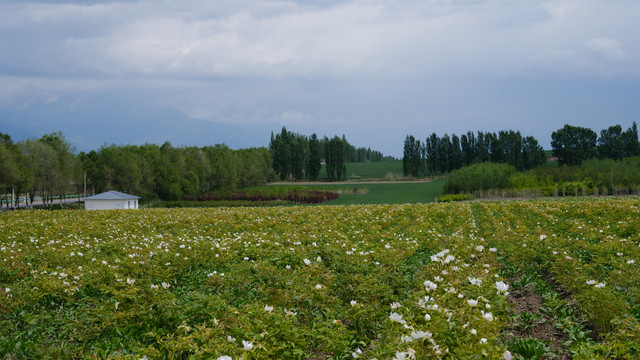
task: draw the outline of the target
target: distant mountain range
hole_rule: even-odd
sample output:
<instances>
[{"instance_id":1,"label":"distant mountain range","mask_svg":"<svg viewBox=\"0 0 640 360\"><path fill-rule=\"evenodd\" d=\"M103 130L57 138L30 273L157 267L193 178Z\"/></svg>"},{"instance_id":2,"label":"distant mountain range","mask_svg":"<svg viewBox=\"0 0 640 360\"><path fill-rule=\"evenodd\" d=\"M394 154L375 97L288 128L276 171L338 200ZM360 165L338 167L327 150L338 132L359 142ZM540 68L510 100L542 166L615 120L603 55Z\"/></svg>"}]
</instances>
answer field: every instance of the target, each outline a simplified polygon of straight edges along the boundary
<instances>
[{"instance_id":1,"label":"distant mountain range","mask_svg":"<svg viewBox=\"0 0 640 360\"><path fill-rule=\"evenodd\" d=\"M93 113L64 111L67 109L58 109L49 107L45 109L33 109L16 112L0 110L0 132L8 133L15 142L32 137L38 138L45 134L57 131L61 131L69 142L79 151L97 150L101 146L107 144L126 144L139 145L147 143L161 144L168 141L174 146L204 146L224 143L233 149L268 146L271 132L279 132L282 125L275 123L228 125L192 118L177 110L170 108L161 108L146 116L139 117L129 114L101 111Z\"/></svg>"}]
</instances>

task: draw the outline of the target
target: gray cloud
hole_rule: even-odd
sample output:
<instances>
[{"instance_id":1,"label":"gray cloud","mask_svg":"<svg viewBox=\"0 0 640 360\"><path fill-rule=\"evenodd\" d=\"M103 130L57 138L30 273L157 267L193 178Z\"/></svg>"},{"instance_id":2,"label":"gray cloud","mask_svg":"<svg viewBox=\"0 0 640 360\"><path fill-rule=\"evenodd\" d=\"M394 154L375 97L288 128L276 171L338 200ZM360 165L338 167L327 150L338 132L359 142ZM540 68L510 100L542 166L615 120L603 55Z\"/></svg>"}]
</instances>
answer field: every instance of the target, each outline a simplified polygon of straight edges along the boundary
<instances>
[{"instance_id":1,"label":"gray cloud","mask_svg":"<svg viewBox=\"0 0 640 360\"><path fill-rule=\"evenodd\" d=\"M343 128L380 138L391 133L388 128L392 122L397 137L414 129L449 131L495 127L517 127L513 120L536 106L502 90L501 84L514 82L581 81L606 81L637 82L640 74L639 44L634 37L640 2L628 0L561 0L546 2L523 0L352 0L348 1L188 0L142 0L128 1L0 1L0 108L16 111L34 106L58 106L74 111L103 94L127 93L142 105L130 111L149 111L168 106L195 118L228 123L251 123L270 121L311 131L323 126L340 133ZM555 102L549 111L565 106ZM529 93L521 87L515 93ZM118 98L105 96L107 102Z\"/></svg>"},{"instance_id":2,"label":"gray cloud","mask_svg":"<svg viewBox=\"0 0 640 360\"><path fill-rule=\"evenodd\" d=\"M433 76L449 71L520 74L561 61L567 67L572 67L586 51L593 51L594 44L583 47L585 37L591 40L594 29L605 29L619 39L632 37L628 25L635 21L634 12L640 11L640 4L626 1L608 2L600 0L571 1L567 0L544 3L508 0L478 1L354 1L330 3L324 6L313 6L308 2L242 0L213 2L192 0L179 2L155 1L82 4L35 3L22 5L10 4L3 20L3 49L18 53L14 59L0 62L4 68L21 67L25 72L47 70L53 73L83 72L107 75L130 74L145 76L180 76L213 77L223 76L281 78L294 77L391 76ZM552 55L565 51L575 55L561 58ZM19 35L19 30L32 29L26 39ZM628 49L635 58L637 49ZM607 56L620 56L609 51ZM30 58L27 53L41 55Z\"/></svg>"}]
</instances>

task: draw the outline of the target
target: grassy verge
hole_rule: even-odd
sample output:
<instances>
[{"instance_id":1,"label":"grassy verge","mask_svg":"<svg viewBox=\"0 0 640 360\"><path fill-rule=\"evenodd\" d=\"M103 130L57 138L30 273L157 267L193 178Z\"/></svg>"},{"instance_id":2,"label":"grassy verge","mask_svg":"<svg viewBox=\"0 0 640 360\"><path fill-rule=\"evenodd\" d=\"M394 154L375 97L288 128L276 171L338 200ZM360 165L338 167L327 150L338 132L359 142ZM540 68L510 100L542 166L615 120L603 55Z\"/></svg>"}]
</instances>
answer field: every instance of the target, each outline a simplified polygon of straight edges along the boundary
<instances>
[{"instance_id":1,"label":"grassy verge","mask_svg":"<svg viewBox=\"0 0 640 360\"><path fill-rule=\"evenodd\" d=\"M346 163L347 171L347 179L354 180L380 179L384 178L389 174L403 175L402 160L394 160L390 161L373 162L353 163ZM324 181L328 180L325 165L322 165L318 180L319 181Z\"/></svg>"},{"instance_id":2,"label":"grassy verge","mask_svg":"<svg viewBox=\"0 0 640 360\"><path fill-rule=\"evenodd\" d=\"M355 205L380 204L432 203L443 193L444 179L440 179L429 182L419 183L411 183L393 182L380 184L344 185L333 185L325 187L311 186L304 186L318 190L343 191L338 199L333 200L323 203L323 205Z\"/></svg>"}]
</instances>

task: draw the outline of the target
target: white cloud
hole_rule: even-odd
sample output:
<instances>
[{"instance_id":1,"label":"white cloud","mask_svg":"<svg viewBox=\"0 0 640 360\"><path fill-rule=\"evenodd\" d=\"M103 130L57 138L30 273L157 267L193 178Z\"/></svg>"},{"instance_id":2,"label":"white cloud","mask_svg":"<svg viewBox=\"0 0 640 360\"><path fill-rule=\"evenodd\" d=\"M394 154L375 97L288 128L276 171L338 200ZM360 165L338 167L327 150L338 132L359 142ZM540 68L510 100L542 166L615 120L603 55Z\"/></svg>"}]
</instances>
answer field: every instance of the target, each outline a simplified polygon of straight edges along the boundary
<instances>
[{"instance_id":1,"label":"white cloud","mask_svg":"<svg viewBox=\"0 0 640 360\"><path fill-rule=\"evenodd\" d=\"M601 54L605 59L610 60L622 60L627 56L622 49L621 44L617 40L609 38L603 37L591 39L585 42L585 46L588 50L592 52Z\"/></svg>"},{"instance_id":2,"label":"white cloud","mask_svg":"<svg viewBox=\"0 0 640 360\"><path fill-rule=\"evenodd\" d=\"M279 120L286 125L292 125L309 124L314 120L313 116L300 111L291 110L287 111L284 111L281 115Z\"/></svg>"}]
</instances>

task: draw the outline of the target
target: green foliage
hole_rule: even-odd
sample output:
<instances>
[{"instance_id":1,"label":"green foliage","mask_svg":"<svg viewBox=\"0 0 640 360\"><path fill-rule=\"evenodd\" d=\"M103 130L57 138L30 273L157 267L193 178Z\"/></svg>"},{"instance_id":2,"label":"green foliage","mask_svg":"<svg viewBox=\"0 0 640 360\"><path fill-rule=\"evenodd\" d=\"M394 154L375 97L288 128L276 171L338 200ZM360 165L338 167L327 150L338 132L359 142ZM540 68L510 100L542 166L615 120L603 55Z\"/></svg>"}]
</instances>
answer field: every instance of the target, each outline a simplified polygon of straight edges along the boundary
<instances>
[{"instance_id":1,"label":"green foliage","mask_svg":"<svg viewBox=\"0 0 640 360\"><path fill-rule=\"evenodd\" d=\"M516 170L512 165L506 164L491 163L487 162L473 165L454 171L447 177L444 188L444 192L448 194L471 193L475 191L504 188L508 187L510 176L514 174Z\"/></svg>"},{"instance_id":2,"label":"green foliage","mask_svg":"<svg viewBox=\"0 0 640 360\"><path fill-rule=\"evenodd\" d=\"M557 157L560 165L578 165L584 160L595 157L597 152L596 143L597 135L593 130L583 127L573 126L566 124L564 127L552 133L552 140L551 144L553 149L553 155Z\"/></svg>"},{"instance_id":3,"label":"green foliage","mask_svg":"<svg viewBox=\"0 0 640 360\"><path fill-rule=\"evenodd\" d=\"M636 122L634 122L631 128L624 132L622 131L622 127L619 125L615 125L601 131L601 135L598 139L598 154L600 158L606 158L619 160L625 157L640 156L640 143L638 143L638 134Z\"/></svg>"},{"instance_id":4,"label":"green foliage","mask_svg":"<svg viewBox=\"0 0 640 360\"><path fill-rule=\"evenodd\" d=\"M408 135L405 140L404 146L403 167L403 172L405 176L412 176L416 177L420 176L424 176L425 170L425 161L424 148L420 141L421 140L417 140L412 136Z\"/></svg>"},{"instance_id":5,"label":"green foliage","mask_svg":"<svg viewBox=\"0 0 640 360\"><path fill-rule=\"evenodd\" d=\"M448 202L461 201L472 200L476 197L472 194L466 194L462 193L460 194L448 194L440 196L437 198L437 202Z\"/></svg>"},{"instance_id":6,"label":"green foliage","mask_svg":"<svg viewBox=\"0 0 640 360\"><path fill-rule=\"evenodd\" d=\"M425 203L434 202L438 196L442 195L444 180L440 179L434 181L419 183L412 183L394 182L377 184L355 185L338 185L331 188L338 189L345 189L338 199L327 202L327 205L395 204L418 203Z\"/></svg>"},{"instance_id":7,"label":"green foliage","mask_svg":"<svg viewBox=\"0 0 640 360\"><path fill-rule=\"evenodd\" d=\"M138 146L129 145L123 146L110 145L101 147L98 152L80 153L78 157L87 175L87 189L89 193L116 189L141 196L145 202L157 199L174 201L201 193L221 189L232 189L263 185L275 178L271 166L271 155L266 148L254 148L238 150L232 150L224 145L209 146L201 148L194 147L174 148L168 142L160 146L149 144Z\"/></svg>"},{"instance_id":8,"label":"green foliage","mask_svg":"<svg viewBox=\"0 0 640 360\"><path fill-rule=\"evenodd\" d=\"M411 148L420 148L423 159L426 159L428 171L432 174L443 174L476 163L486 162L507 163L512 165L519 170L528 169L544 164L547 160L544 151L535 138L530 136L524 137L517 131L509 130L496 133L485 133L480 131L476 134L469 132L459 137L454 134L450 136L446 134L441 138L434 133L427 138L423 148L419 142L411 142L409 135L405 141L405 153ZM405 158L410 158L405 154Z\"/></svg>"},{"instance_id":9,"label":"green foliage","mask_svg":"<svg viewBox=\"0 0 640 360\"><path fill-rule=\"evenodd\" d=\"M309 140L309 156L307 168L308 170L308 177L310 181L316 181L320 173L321 167L321 162L322 158L320 148L320 142L315 133L314 133Z\"/></svg>"},{"instance_id":10,"label":"green foliage","mask_svg":"<svg viewBox=\"0 0 640 360\"><path fill-rule=\"evenodd\" d=\"M347 163L346 166L346 179L355 181L375 179L376 180L381 180L390 173L395 174L402 174L402 160L383 160L385 161L369 162ZM325 166L323 163L320 174L317 180L320 181L328 181Z\"/></svg>"},{"instance_id":11,"label":"green foliage","mask_svg":"<svg viewBox=\"0 0 640 360\"><path fill-rule=\"evenodd\" d=\"M541 311L552 319L554 326L566 335L564 345L575 359L605 359L609 358L632 359L637 356L640 323L634 314L634 307L638 300L638 292L634 290L638 281L636 259L639 254L636 242L627 244L630 234L637 234L636 222L630 219L635 216L637 200L633 198L619 199L602 199L593 200L576 200L520 202L473 203L474 208L483 229L482 233L488 243L508 254L504 258L507 264L527 264L526 282L532 281L536 290L541 292L544 300ZM541 278L551 278L553 282L545 286L538 286ZM592 339L587 328L596 330L599 336ZM563 289L562 297L553 288ZM514 289L523 286L514 281Z\"/></svg>"},{"instance_id":12,"label":"green foliage","mask_svg":"<svg viewBox=\"0 0 640 360\"><path fill-rule=\"evenodd\" d=\"M537 339L533 338L529 338L527 339L517 339L510 341L507 345L508 349L512 352L518 355L520 359L529 360L537 360L541 359L550 355L550 351L547 345L543 342Z\"/></svg>"},{"instance_id":13,"label":"green foliage","mask_svg":"<svg viewBox=\"0 0 640 360\"><path fill-rule=\"evenodd\" d=\"M346 175L345 152L345 142L338 137L334 136L330 141L326 137L324 141L325 147L325 153L326 171L329 181L342 180Z\"/></svg>"},{"instance_id":14,"label":"green foliage","mask_svg":"<svg viewBox=\"0 0 640 360\"><path fill-rule=\"evenodd\" d=\"M640 157L632 157L620 160L606 159L592 159L583 161L580 166L571 166L565 165L558 167L550 165L540 166L524 172L512 172L506 183L499 180L489 186L494 189L509 190L514 197L520 194L529 194L535 196L577 196L600 195L619 195L636 194L640 192ZM452 173L450 177L451 186L446 189L463 189L458 191L470 191L471 185L479 182L477 173L464 168L459 172ZM454 188L453 181L457 182Z\"/></svg>"},{"instance_id":15,"label":"green foliage","mask_svg":"<svg viewBox=\"0 0 640 360\"><path fill-rule=\"evenodd\" d=\"M491 359L508 358L501 337L507 329L512 304L504 291L503 277L522 275L522 284L510 284L509 291L523 285L543 294L542 311L566 337L565 347L575 359L638 358L640 323L636 317L639 282L636 264L640 251L634 238L638 233L637 214L640 201L634 198L611 199L480 202L454 204L191 209L87 212L71 211L26 211L3 214L0 223L0 277L0 358L216 358L223 356L248 359L305 358L314 353L318 358L408 358L471 358L481 353ZM553 357L548 345L536 339L513 339L506 345L516 358ZM521 313L517 324L527 332L540 321L538 313ZM599 337L590 339L583 317L599 331ZM562 287L563 297L553 290Z\"/></svg>"},{"instance_id":16,"label":"green foliage","mask_svg":"<svg viewBox=\"0 0 640 360\"><path fill-rule=\"evenodd\" d=\"M331 181L340 180L346 177L346 163L355 162L380 161L384 159L381 153L370 149L356 148L348 143L343 134L342 140L336 136L329 140L326 136L321 142L315 133L309 138L303 135L290 132L283 127L281 133L275 135L271 134L269 149L273 157L273 169L281 180L301 180L305 177L314 182L319 176L322 158L325 158L327 178Z\"/></svg>"}]
</instances>

